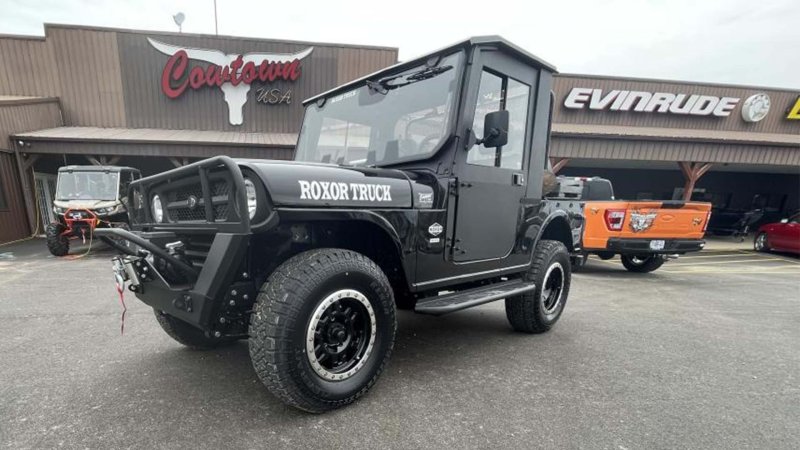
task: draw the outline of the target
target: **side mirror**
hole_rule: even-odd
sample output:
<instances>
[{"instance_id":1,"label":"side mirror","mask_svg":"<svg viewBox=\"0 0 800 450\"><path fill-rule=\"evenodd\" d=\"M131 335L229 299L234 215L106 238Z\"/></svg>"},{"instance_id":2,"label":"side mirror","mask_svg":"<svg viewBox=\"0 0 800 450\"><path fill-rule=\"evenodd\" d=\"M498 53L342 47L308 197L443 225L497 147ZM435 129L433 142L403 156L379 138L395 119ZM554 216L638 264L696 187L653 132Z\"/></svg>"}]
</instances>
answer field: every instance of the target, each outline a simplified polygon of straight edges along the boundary
<instances>
[{"instance_id":1,"label":"side mirror","mask_svg":"<svg viewBox=\"0 0 800 450\"><path fill-rule=\"evenodd\" d=\"M785 224L788 223L788 219L786 218L782 219L780 221L781 224Z\"/></svg>"},{"instance_id":2,"label":"side mirror","mask_svg":"<svg viewBox=\"0 0 800 450\"><path fill-rule=\"evenodd\" d=\"M502 146L508 143L509 113L506 109L489 113L484 118L484 137L475 143L480 144L488 148Z\"/></svg>"}]
</instances>

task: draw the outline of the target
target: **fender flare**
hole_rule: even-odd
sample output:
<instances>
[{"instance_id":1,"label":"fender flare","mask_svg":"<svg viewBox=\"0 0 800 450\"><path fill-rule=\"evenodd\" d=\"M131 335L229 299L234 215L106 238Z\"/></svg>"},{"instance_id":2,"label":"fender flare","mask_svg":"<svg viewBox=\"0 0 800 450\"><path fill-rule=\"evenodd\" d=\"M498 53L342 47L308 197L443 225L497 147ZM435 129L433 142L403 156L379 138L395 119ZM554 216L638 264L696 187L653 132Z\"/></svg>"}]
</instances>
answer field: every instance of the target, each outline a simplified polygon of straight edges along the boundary
<instances>
[{"instance_id":1,"label":"fender flare","mask_svg":"<svg viewBox=\"0 0 800 450\"><path fill-rule=\"evenodd\" d=\"M382 231L386 233L390 240L396 248L402 262L405 258L401 238L395 227L384 217L372 211L366 210L344 209L325 209L325 210L309 208L275 208L280 220L287 218L293 221L307 222L311 223L315 222L336 221L357 221L370 223L379 227Z\"/></svg>"},{"instance_id":2,"label":"fender flare","mask_svg":"<svg viewBox=\"0 0 800 450\"><path fill-rule=\"evenodd\" d=\"M558 221L562 221L567 230L569 230L570 238L571 243L567 247L568 251L572 252L575 248L575 243L572 234L572 228L570 225L570 219L568 214L563 210L558 209L551 212L542 220L541 224L538 224L538 230L536 225L529 227L526 236L527 240L533 238L532 244L538 243L550 225ZM531 258L536 245L531 245ZM531 232L536 228L536 234L534 238ZM543 217L540 214L537 219Z\"/></svg>"}]
</instances>

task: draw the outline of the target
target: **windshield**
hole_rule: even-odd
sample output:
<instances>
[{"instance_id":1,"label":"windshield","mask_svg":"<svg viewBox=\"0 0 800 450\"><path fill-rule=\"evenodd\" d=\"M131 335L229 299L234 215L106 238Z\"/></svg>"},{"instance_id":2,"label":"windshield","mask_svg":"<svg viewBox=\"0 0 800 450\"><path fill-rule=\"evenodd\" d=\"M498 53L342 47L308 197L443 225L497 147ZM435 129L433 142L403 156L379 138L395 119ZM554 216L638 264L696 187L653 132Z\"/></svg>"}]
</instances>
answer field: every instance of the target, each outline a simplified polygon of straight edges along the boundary
<instances>
[{"instance_id":1,"label":"windshield","mask_svg":"<svg viewBox=\"0 0 800 450\"><path fill-rule=\"evenodd\" d=\"M75 171L75 172L59 172L56 194L56 200L68 201L71 200L116 200L119 173L115 172L102 172L98 171L82 172Z\"/></svg>"},{"instance_id":2,"label":"windshield","mask_svg":"<svg viewBox=\"0 0 800 450\"><path fill-rule=\"evenodd\" d=\"M299 161L334 163L349 165L371 165L378 166L430 156L447 136L461 61L463 53L456 53L441 58L434 66L420 65L400 73L377 80L372 80L368 84L328 99L320 106L314 104L307 107L295 159Z\"/></svg>"}]
</instances>

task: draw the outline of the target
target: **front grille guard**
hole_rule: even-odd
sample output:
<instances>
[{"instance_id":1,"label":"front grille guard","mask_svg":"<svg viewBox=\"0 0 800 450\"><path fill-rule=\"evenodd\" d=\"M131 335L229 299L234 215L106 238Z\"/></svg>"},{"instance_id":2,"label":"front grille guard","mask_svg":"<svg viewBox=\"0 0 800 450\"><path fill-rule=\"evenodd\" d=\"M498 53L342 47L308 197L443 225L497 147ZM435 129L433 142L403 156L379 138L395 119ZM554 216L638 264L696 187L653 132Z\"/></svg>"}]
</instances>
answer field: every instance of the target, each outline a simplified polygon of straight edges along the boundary
<instances>
[{"instance_id":1,"label":"front grille guard","mask_svg":"<svg viewBox=\"0 0 800 450\"><path fill-rule=\"evenodd\" d=\"M128 191L129 212L132 226L135 230L156 231L173 231L178 232L187 230L235 233L249 233L250 226L243 174L237 164L228 156L217 156L132 182ZM153 217L151 203L155 195L159 195L165 216L162 222L156 222Z\"/></svg>"}]
</instances>

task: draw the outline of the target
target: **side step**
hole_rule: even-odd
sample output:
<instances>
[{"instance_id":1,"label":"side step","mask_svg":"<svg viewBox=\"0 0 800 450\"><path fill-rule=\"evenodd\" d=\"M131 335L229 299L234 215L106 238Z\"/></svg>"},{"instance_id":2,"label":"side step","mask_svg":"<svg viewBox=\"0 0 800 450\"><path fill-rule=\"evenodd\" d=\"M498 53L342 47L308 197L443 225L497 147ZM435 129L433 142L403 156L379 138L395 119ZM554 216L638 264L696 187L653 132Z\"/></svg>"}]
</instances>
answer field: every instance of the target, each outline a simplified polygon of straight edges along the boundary
<instances>
[{"instance_id":1,"label":"side step","mask_svg":"<svg viewBox=\"0 0 800 450\"><path fill-rule=\"evenodd\" d=\"M510 280L490 285L424 299L418 302L415 307L415 312L423 314L440 315L480 305L505 298L518 295L535 289L535 283L521 280Z\"/></svg>"}]
</instances>

